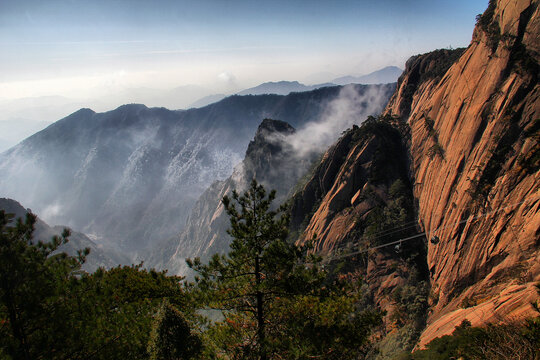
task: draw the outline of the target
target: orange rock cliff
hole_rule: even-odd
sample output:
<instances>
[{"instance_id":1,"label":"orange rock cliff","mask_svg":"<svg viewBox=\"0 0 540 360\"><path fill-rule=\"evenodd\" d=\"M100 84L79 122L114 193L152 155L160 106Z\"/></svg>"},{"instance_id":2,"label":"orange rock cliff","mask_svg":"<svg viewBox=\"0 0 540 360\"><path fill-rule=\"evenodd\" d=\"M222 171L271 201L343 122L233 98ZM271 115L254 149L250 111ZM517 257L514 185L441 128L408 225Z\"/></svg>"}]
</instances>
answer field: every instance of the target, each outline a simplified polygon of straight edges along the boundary
<instances>
[{"instance_id":1,"label":"orange rock cliff","mask_svg":"<svg viewBox=\"0 0 540 360\"><path fill-rule=\"evenodd\" d=\"M429 314L420 338L419 347L435 338L449 333L465 318L475 326L499 321L518 320L535 315L531 303L538 298L534 285L540 281L540 109L538 80L540 49L540 25L538 0L492 0L487 10L479 17L470 46L463 50L441 50L411 58L384 113L384 118L376 123L388 130L352 129L327 152L307 183L293 198L292 227L301 233L300 243L316 235L315 250L325 255L336 255L346 251L359 253L355 260L373 293L375 303L382 307L395 305L395 298L388 294L407 283L407 269L414 265L430 285ZM399 232L398 240L420 232L426 234L424 239L413 239L401 249L393 246L373 250L385 228L369 232L375 212L380 211L382 222L392 218L392 211L398 215L408 207L400 203L393 193L397 179L414 200L415 229ZM390 164L382 168L383 178L377 179L372 168L385 153ZM406 216L395 216L404 226L409 222ZM397 254L405 249L406 256ZM382 242L397 238L387 237ZM399 132L401 140L392 131Z\"/></svg>"}]
</instances>

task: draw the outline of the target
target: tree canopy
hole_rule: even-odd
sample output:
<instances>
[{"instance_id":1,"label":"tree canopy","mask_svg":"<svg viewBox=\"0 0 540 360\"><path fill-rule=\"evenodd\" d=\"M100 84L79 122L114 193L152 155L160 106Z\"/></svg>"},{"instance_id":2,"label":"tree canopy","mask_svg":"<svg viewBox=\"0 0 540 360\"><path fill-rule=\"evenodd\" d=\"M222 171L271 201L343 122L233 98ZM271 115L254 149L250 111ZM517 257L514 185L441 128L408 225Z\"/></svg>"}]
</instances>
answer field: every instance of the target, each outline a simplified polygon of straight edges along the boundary
<instances>
[{"instance_id":1,"label":"tree canopy","mask_svg":"<svg viewBox=\"0 0 540 360\"><path fill-rule=\"evenodd\" d=\"M115 358L136 359L148 359L147 347L150 340L151 327L160 304L165 300L181 309L188 308L185 294L182 290L179 277L169 276L164 272L142 269L141 265L124 266L108 270L99 269L92 274L82 272L80 268L88 253L87 249L80 251L77 257L58 251L58 247L68 241L69 231L65 230L62 236L56 236L49 242L35 241L32 237L36 216L28 213L24 222L20 218L13 222L13 217L0 210L0 312L0 359L111 359ZM193 335L183 329L174 328L180 330L174 336L193 339Z\"/></svg>"},{"instance_id":2,"label":"tree canopy","mask_svg":"<svg viewBox=\"0 0 540 360\"><path fill-rule=\"evenodd\" d=\"M32 239L36 216L28 214L24 222L0 210L0 359L171 359L306 359L313 358L336 359L355 359L364 353L370 332L381 320L379 313L362 309L358 304L362 294L357 283L349 278L327 273L309 246L298 247L288 237L289 218L285 207L273 207L275 191L269 193L254 180L242 196L235 191L223 200L223 206L230 218L229 234L233 237L229 254L216 255L205 265L198 258L187 262L199 274L193 283L184 283L181 277L167 275L165 271L146 270L141 265L121 266L107 270L102 268L90 274L80 270L89 252L86 248L73 257L60 251L59 247L68 241L69 230L47 242ZM211 309L215 315L211 321L207 315Z\"/></svg>"}]
</instances>

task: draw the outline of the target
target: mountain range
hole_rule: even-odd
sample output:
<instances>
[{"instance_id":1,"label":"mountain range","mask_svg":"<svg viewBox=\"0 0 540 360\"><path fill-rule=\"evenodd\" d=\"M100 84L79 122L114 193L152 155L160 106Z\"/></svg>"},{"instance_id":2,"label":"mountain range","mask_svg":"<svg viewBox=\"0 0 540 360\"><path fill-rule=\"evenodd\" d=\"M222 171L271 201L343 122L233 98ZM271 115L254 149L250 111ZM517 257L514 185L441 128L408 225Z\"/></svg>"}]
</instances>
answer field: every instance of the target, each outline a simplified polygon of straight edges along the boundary
<instances>
[{"instance_id":1,"label":"mountain range","mask_svg":"<svg viewBox=\"0 0 540 360\"><path fill-rule=\"evenodd\" d=\"M240 161L261 119L268 117L283 119L298 128L310 123L326 124L322 131L331 143L346 124L381 111L394 90L395 84L320 88L311 92L293 93L289 95L232 96L204 108L176 111L131 104L106 113L96 113L89 109L82 109L57 122L0 155L0 185L3 195L27 204L49 223L64 224L90 235L96 242L129 252L134 255L158 241L169 238L181 231L191 208L200 195L214 180L226 178ZM321 149L328 144L320 143Z\"/></svg>"},{"instance_id":2,"label":"mountain range","mask_svg":"<svg viewBox=\"0 0 540 360\"><path fill-rule=\"evenodd\" d=\"M368 74L359 76L345 76L337 78L329 82L311 85L306 85L296 81L289 81L267 82L261 84L257 86L240 91L235 95L259 95L270 94L287 95L292 92L302 92L314 90L319 88L339 85L356 84L383 84L396 82L403 70L394 66L389 66ZM228 95L222 94L216 94L204 97L192 103L189 107L202 107L225 98Z\"/></svg>"},{"instance_id":3,"label":"mountain range","mask_svg":"<svg viewBox=\"0 0 540 360\"><path fill-rule=\"evenodd\" d=\"M331 81L331 83L339 85L343 85L352 83L361 84L378 84L395 82L403 72L403 70L395 66L388 66L381 69L365 75L357 76L345 76L337 78Z\"/></svg>"},{"instance_id":4,"label":"mountain range","mask_svg":"<svg viewBox=\"0 0 540 360\"><path fill-rule=\"evenodd\" d=\"M256 95L271 94L286 95L292 92L302 92L309 91L320 88L324 87L333 86L337 85L332 83L328 83L313 85L306 85L302 84L297 81L280 81L278 82L267 82L259 85L255 87L243 90L237 93L237 95ZM389 83L394 82L398 79L394 79L396 80L388 82Z\"/></svg>"},{"instance_id":5,"label":"mountain range","mask_svg":"<svg viewBox=\"0 0 540 360\"><path fill-rule=\"evenodd\" d=\"M66 114L69 114L91 103L93 108L97 107L100 111L116 107L118 103L143 103L149 107L165 107L171 109L179 109L200 108L219 101L232 94L229 93L212 94L212 90L206 87L194 85L183 85L172 89L134 88L118 89L113 96L106 94L97 98L83 100L59 96L47 96L16 99L0 99L0 151L4 151L15 145L23 139L44 128ZM350 83L367 84L396 82L402 71L397 67L394 75L387 67L367 75L359 77L349 76L341 78L331 82L314 85L305 85L295 81L266 82L255 87L236 92L237 95L253 95L270 94L287 95L291 92L297 92L308 91L328 86L345 85Z\"/></svg>"}]
</instances>

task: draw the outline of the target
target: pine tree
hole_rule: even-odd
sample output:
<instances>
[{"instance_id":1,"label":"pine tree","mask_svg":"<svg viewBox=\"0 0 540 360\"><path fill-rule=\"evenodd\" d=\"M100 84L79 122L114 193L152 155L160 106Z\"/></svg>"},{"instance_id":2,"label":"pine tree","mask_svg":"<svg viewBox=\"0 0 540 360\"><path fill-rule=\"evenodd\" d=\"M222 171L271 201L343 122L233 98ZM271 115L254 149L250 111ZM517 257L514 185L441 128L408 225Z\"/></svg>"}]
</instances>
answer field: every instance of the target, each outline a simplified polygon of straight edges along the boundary
<instances>
[{"instance_id":1,"label":"pine tree","mask_svg":"<svg viewBox=\"0 0 540 360\"><path fill-rule=\"evenodd\" d=\"M89 251L88 249L80 251L77 257L68 256L64 253L55 253L59 246L68 241L69 232L66 228L61 236L54 236L50 242L33 241L32 237L36 216L28 212L24 223L20 218L13 222L13 216L0 209L0 322L0 354L4 354L16 359L35 359L41 356L52 358L57 350L62 347L63 335L70 331L65 318L68 312L59 296L70 279L74 278Z\"/></svg>"},{"instance_id":2,"label":"pine tree","mask_svg":"<svg viewBox=\"0 0 540 360\"><path fill-rule=\"evenodd\" d=\"M155 317L148 346L148 352L150 356L150 360L185 360L193 358L200 353L202 345L201 339L196 335L191 332L191 327L184 317L182 313L165 300L161 305L159 310Z\"/></svg>"},{"instance_id":3,"label":"pine tree","mask_svg":"<svg viewBox=\"0 0 540 360\"><path fill-rule=\"evenodd\" d=\"M70 256L60 251L58 247L68 241L69 231L65 230L61 236L56 236L49 242L35 241L33 233L36 216L28 213L24 222L0 211L0 359L32 360L37 359L63 360L68 359L148 359L147 346L149 341L152 319L163 300L167 299L169 306L184 309L188 308L186 298L180 283L182 277L168 276L163 272L142 269L142 265L122 266L107 270L101 268L92 274L84 273L80 269L88 253L87 249L79 252L78 256ZM181 334L187 332L184 322Z\"/></svg>"},{"instance_id":4,"label":"pine tree","mask_svg":"<svg viewBox=\"0 0 540 360\"><path fill-rule=\"evenodd\" d=\"M287 241L289 218L283 207L274 212L271 204L275 197L275 190L266 195L264 188L253 179L248 190L241 196L234 190L232 198L224 197L223 204L230 219L231 228L227 231L233 238L230 252L225 255L214 255L208 264L202 264L200 259L188 260L188 265L198 272L193 289L207 308L221 310L224 319L210 327L206 337L216 346L216 352L221 353L232 359L255 359L262 360L282 358L297 359L312 356L340 359L353 358L366 341L370 328L380 320L376 313L360 313L355 304L357 293L338 282L331 283L322 269L318 258L307 253L308 248L301 248Z\"/></svg>"}]
</instances>

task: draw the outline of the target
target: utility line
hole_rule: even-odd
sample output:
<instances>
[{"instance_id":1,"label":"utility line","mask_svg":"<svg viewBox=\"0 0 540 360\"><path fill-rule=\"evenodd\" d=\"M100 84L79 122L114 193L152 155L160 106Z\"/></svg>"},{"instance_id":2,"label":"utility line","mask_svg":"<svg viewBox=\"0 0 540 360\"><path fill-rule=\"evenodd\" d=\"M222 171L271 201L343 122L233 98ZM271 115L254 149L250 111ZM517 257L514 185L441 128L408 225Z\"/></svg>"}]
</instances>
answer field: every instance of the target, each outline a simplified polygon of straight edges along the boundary
<instances>
[{"instance_id":1,"label":"utility line","mask_svg":"<svg viewBox=\"0 0 540 360\"><path fill-rule=\"evenodd\" d=\"M353 252L345 254L332 256L333 255L325 257L330 260L343 258L360 254L373 250L383 248L388 246L395 245L418 238L427 236L423 233L418 233L418 234L394 241ZM527 199L520 202L508 205L504 207L500 207L496 209L476 216L472 216L472 215L465 219L458 222L452 223L445 226L437 229L433 231L434 233L456 225L464 223L484 217L500 211L520 205L526 202L532 201L540 199L540 195L536 197L531 199ZM401 227L394 228L395 230L391 229L381 232L375 237L371 240L375 240L379 238L384 237L395 232L398 232L413 226L409 226L400 230Z\"/></svg>"},{"instance_id":2,"label":"utility line","mask_svg":"<svg viewBox=\"0 0 540 360\"><path fill-rule=\"evenodd\" d=\"M393 245L397 245L401 243L425 236L424 232L415 235L369 248L362 250L346 254L335 256L329 256L325 258L332 260L343 258L360 254L373 250ZM433 231L434 233L452 226L481 218L506 209L515 207L524 203L540 199L540 195L531 199L527 199L520 202L508 205L504 207L500 207L494 210L475 216L472 215L465 219L455 223L449 224L442 228L439 228ZM486 323L483 310L479 317L477 313L480 309L476 307L479 304L472 306L472 309L463 318L467 320L467 316L475 316L480 322L480 326ZM387 235L400 230L396 230L386 234ZM383 233L382 231L379 235ZM382 235L381 237L386 235Z\"/></svg>"}]
</instances>

